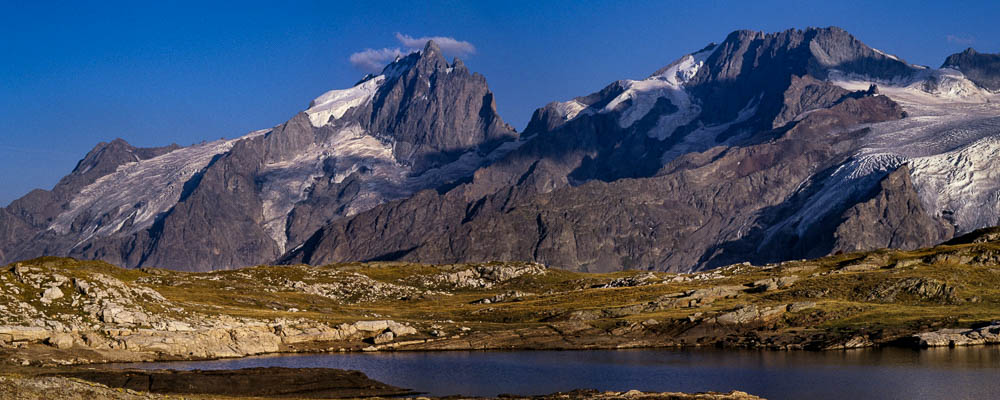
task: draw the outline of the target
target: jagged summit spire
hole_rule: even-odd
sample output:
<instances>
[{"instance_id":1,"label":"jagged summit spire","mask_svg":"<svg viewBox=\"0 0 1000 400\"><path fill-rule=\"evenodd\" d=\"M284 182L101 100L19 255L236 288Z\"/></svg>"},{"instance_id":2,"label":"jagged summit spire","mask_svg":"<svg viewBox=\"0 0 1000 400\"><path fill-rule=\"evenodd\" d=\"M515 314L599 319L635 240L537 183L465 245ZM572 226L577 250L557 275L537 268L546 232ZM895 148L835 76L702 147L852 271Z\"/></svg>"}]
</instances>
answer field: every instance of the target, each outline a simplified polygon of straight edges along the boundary
<instances>
[{"instance_id":1,"label":"jagged summit spire","mask_svg":"<svg viewBox=\"0 0 1000 400\"><path fill-rule=\"evenodd\" d=\"M385 66L381 74L390 79L400 76L411 69L416 68L427 72L450 67L438 44L432 40L428 40L422 51L414 51L404 56L399 56L392 62ZM364 82L370 78L366 77L357 83Z\"/></svg>"},{"instance_id":2,"label":"jagged summit spire","mask_svg":"<svg viewBox=\"0 0 1000 400\"><path fill-rule=\"evenodd\" d=\"M441 50L438 44L433 40L428 40L423 50L423 53L427 54L434 53L440 54Z\"/></svg>"}]
</instances>

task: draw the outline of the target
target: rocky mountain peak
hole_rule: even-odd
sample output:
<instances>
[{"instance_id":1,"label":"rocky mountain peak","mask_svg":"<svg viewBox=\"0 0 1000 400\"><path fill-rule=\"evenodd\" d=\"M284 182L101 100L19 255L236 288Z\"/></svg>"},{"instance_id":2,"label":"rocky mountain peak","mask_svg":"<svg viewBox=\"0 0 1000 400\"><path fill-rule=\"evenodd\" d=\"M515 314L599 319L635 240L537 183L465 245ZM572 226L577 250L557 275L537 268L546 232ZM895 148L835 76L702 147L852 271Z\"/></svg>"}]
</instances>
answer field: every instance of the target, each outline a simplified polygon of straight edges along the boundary
<instances>
[{"instance_id":1,"label":"rocky mountain peak","mask_svg":"<svg viewBox=\"0 0 1000 400\"><path fill-rule=\"evenodd\" d=\"M70 175L64 178L57 187L69 185L68 190L76 190L80 184L87 184L103 176L115 171L119 166L128 163L152 158L180 148L177 144L153 148L136 148L120 137L108 142L102 142L98 144L82 159L78 163Z\"/></svg>"},{"instance_id":2,"label":"rocky mountain peak","mask_svg":"<svg viewBox=\"0 0 1000 400\"><path fill-rule=\"evenodd\" d=\"M429 74L435 71L446 69L450 66L449 65L438 45L433 40L429 40L422 51L418 53L418 58L415 65L416 69Z\"/></svg>"},{"instance_id":3,"label":"rocky mountain peak","mask_svg":"<svg viewBox=\"0 0 1000 400\"><path fill-rule=\"evenodd\" d=\"M426 79L436 71L445 70L450 67L438 45L433 40L429 40L422 51L415 51L404 56L400 56L386 66L381 73L387 81L391 81L409 74L414 73ZM376 76L377 75L368 75L358 83L362 83Z\"/></svg>"},{"instance_id":4,"label":"rocky mountain peak","mask_svg":"<svg viewBox=\"0 0 1000 400\"><path fill-rule=\"evenodd\" d=\"M992 91L1000 91L1000 54L980 53L970 47L960 53L954 54L946 58L941 68L952 68L960 71L970 80L979 86Z\"/></svg>"},{"instance_id":5,"label":"rocky mountain peak","mask_svg":"<svg viewBox=\"0 0 1000 400\"><path fill-rule=\"evenodd\" d=\"M394 157L403 164L412 166L417 173L455 160L462 154L471 150L488 151L500 143L516 138L517 133L498 116L492 94L483 76L471 73L459 58L449 65L435 41L428 41L423 51L413 53L387 66L384 73L386 80L375 92L368 129L381 140L393 143Z\"/></svg>"},{"instance_id":6,"label":"rocky mountain peak","mask_svg":"<svg viewBox=\"0 0 1000 400\"><path fill-rule=\"evenodd\" d=\"M790 73L799 76L809 74L824 80L831 71L867 76L876 79L890 80L912 76L918 70L901 59L868 46L840 27L817 28L811 27L804 30L794 29L772 33L744 30L735 31L728 36L706 62L707 66L696 79L700 82L710 81L733 80L745 74L769 68L767 64L774 63L780 66L786 76Z\"/></svg>"},{"instance_id":7,"label":"rocky mountain peak","mask_svg":"<svg viewBox=\"0 0 1000 400\"><path fill-rule=\"evenodd\" d=\"M457 70L463 71L467 71L467 68L462 60L457 57L455 57L452 62L451 66Z\"/></svg>"},{"instance_id":8,"label":"rocky mountain peak","mask_svg":"<svg viewBox=\"0 0 1000 400\"><path fill-rule=\"evenodd\" d=\"M433 40L428 40L422 52L424 55L428 55L435 54L439 55L442 53L440 48L438 44Z\"/></svg>"},{"instance_id":9,"label":"rocky mountain peak","mask_svg":"<svg viewBox=\"0 0 1000 400\"><path fill-rule=\"evenodd\" d=\"M702 117L707 124L720 124L739 119L744 110L755 109L756 113L747 123L761 128L775 125L774 119L780 112L785 93L792 81L792 77L811 76L824 81L832 75L840 75L866 77L874 81L894 81L907 79L918 73L919 69L894 56L869 47L846 31L837 27L817 28L811 27L806 29L792 29L772 33L744 30L732 32L705 58L704 63L686 85L703 104Z\"/></svg>"},{"instance_id":10,"label":"rocky mountain peak","mask_svg":"<svg viewBox=\"0 0 1000 400\"><path fill-rule=\"evenodd\" d=\"M82 174L97 167L101 166L114 168L124 162L130 161L134 161L133 152L135 148L122 138L117 138L110 142L100 142L79 161L72 173L75 174Z\"/></svg>"}]
</instances>

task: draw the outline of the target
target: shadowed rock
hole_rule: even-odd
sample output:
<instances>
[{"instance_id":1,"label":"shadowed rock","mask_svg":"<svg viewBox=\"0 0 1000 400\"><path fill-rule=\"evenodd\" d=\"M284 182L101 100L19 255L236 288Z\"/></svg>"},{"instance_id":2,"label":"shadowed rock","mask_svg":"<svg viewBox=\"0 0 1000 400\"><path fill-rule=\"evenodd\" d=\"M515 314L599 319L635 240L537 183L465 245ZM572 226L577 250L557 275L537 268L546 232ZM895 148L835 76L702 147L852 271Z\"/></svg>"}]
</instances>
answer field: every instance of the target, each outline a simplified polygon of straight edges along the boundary
<instances>
[{"instance_id":1,"label":"shadowed rock","mask_svg":"<svg viewBox=\"0 0 1000 400\"><path fill-rule=\"evenodd\" d=\"M994 91L1000 91L1000 54L979 53L971 48L969 48L962 52L954 54L948 57L943 64L941 68L953 68L960 71L971 81L984 88Z\"/></svg>"}]
</instances>

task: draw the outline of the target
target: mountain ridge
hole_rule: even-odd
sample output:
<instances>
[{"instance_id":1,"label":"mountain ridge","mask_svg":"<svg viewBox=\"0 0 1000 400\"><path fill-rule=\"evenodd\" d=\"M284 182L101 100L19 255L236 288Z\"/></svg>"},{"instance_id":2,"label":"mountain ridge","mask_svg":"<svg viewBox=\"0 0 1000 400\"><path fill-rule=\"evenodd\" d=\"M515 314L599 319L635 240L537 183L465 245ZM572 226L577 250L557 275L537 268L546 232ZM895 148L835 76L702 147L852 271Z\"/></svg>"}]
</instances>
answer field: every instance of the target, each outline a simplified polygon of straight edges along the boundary
<instances>
[{"instance_id":1,"label":"mountain ridge","mask_svg":"<svg viewBox=\"0 0 1000 400\"><path fill-rule=\"evenodd\" d=\"M228 268L274 261L319 263L378 260L445 262L528 260L582 270L655 269L678 271L716 267L738 261L771 262L876 246L923 247L990 223L972 207L988 207L993 184L964 185L948 173L958 167L950 152L989 153L994 125L989 58L969 51L949 58L938 71L918 66L868 46L839 27L774 32L735 31L720 42L684 56L640 80L618 80L596 93L538 108L521 134L502 121L483 76L468 70L459 58L448 64L435 43L393 61L380 74L366 76L351 88L326 92L285 123L238 138L185 147L138 149L118 140L96 148L52 191L35 191L0 211L0 259L9 261L47 254L100 259L128 267L155 265L190 270ZM979 157L974 172L988 177L993 161ZM894 234L901 229L928 234Z\"/></svg>"}]
</instances>

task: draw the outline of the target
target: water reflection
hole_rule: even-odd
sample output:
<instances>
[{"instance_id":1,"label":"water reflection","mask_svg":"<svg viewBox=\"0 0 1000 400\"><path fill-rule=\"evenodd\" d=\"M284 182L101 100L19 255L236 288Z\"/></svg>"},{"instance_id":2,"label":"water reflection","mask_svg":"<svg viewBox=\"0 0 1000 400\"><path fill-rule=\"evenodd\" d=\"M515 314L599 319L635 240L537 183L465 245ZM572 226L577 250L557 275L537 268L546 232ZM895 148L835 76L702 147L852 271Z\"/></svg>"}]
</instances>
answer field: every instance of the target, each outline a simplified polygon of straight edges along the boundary
<instances>
[{"instance_id":1,"label":"water reflection","mask_svg":"<svg viewBox=\"0 0 1000 400\"><path fill-rule=\"evenodd\" d=\"M582 388L608 390L683 391L687 392L743 390L772 399L842 399L846 397L892 399L937 398L957 399L972 398L1000 398L1000 347L973 347L967 348L853 350L822 352L791 351L671 350L462 352L411 352L271 356L233 360L159 363L126 366L144 368L199 369L226 369L271 366L298 367L323 367L361 370L376 380L441 396L454 394L493 396L502 393L533 395Z\"/></svg>"}]
</instances>

